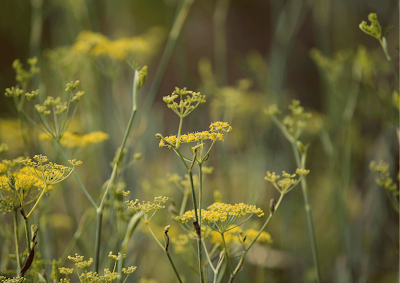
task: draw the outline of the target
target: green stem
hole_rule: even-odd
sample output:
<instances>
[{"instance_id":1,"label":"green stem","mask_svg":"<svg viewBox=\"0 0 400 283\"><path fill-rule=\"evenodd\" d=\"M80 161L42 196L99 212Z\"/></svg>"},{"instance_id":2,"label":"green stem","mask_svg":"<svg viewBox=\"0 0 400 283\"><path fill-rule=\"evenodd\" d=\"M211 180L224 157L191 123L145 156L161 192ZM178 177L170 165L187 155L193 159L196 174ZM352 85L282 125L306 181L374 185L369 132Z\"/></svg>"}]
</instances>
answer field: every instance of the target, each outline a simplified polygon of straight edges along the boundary
<instances>
[{"instance_id":1,"label":"green stem","mask_svg":"<svg viewBox=\"0 0 400 283\"><path fill-rule=\"evenodd\" d=\"M218 83L221 85L227 85L227 52L225 26L229 5L230 0L217 0L215 9L213 17L214 27L214 50L216 70L215 72L218 79Z\"/></svg>"},{"instance_id":2,"label":"green stem","mask_svg":"<svg viewBox=\"0 0 400 283\"><path fill-rule=\"evenodd\" d=\"M97 211L97 207L98 208L95 202L83 184L78 175L74 170L72 173L75 177L81 189L92 205ZM58 140L56 143L59 147L62 154L65 160L68 161L68 158L63 148Z\"/></svg>"},{"instance_id":3,"label":"green stem","mask_svg":"<svg viewBox=\"0 0 400 283\"><path fill-rule=\"evenodd\" d=\"M189 174L191 187L193 204L194 208L195 219L198 224L200 228L200 235L197 235L197 246L198 252L199 268L200 282L202 283L204 282L203 275L202 255L201 240L201 227L199 224L199 219L197 211L198 210L197 207L195 193L193 181L192 169L192 165L189 169ZM195 163L196 156L195 154L194 157L194 161Z\"/></svg>"},{"instance_id":4,"label":"green stem","mask_svg":"<svg viewBox=\"0 0 400 283\"><path fill-rule=\"evenodd\" d=\"M178 132L177 139L175 147L178 148L180 135L181 135L181 130L182 126L183 118L184 117L180 116L180 119Z\"/></svg>"},{"instance_id":5,"label":"green stem","mask_svg":"<svg viewBox=\"0 0 400 283\"><path fill-rule=\"evenodd\" d=\"M178 281L181 283L182 283L182 281L176 268L173 262L171 257L170 256L169 252L166 252L166 256L167 255L171 265L172 266L176 276L177 276Z\"/></svg>"},{"instance_id":6,"label":"green stem","mask_svg":"<svg viewBox=\"0 0 400 283\"><path fill-rule=\"evenodd\" d=\"M185 210L187 201L189 194L185 193L183 198L180 210L179 215L182 216Z\"/></svg>"},{"instance_id":7,"label":"green stem","mask_svg":"<svg viewBox=\"0 0 400 283\"><path fill-rule=\"evenodd\" d=\"M235 269L231 275L228 283L229 283L233 282L234 278L239 271L240 271L242 266L244 262L245 257L247 253L257 240L260 235L262 232L266 227L271 219L273 215L271 213L261 228L258 234L257 235L250 244L243 252L241 257ZM283 198L284 194L285 193L281 193L280 197L275 206L275 209L274 214L275 214Z\"/></svg>"},{"instance_id":8,"label":"green stem","mask_svg":"<svg viewBox=\"0 0 400 283\"><path fill-rule=\"evenodd\" d=\"M145 222L146 225L153 237L157 243L161 248L163 251L164 249L164 247L157 238L147 222Z\"/></svg>"},{"instance_id":9,"label":"green stem","mask_svg":"<svg viewBox=\"0 0 400 283\"><path fill-rule=\"evenodd\" d=\"M228 251L226 245L225 239L224 237L224 233L220 233L223 241L224 251L225 249L225 255L227 259L228 265L230 270L231 276L234 274L234 271L233 271L231 262L229 256Z\"/></svg>"},{"instance_id":10,"label":"green stem","mask_svg":"<svg viewBox=\"0 0 400 283\"><path fill-rule=\"evenodd\" d=\"M96 210L97 214L96 238L95 245L95 249L94 262L95 272L98 272L99 266L100 247L101 233L102 219L102 215L104 204L104 202L109 190L112 185L117 174L118 165L122 162L122 155L127 139L129 135L132 124L137 110L137 95L139 87L139 72L135 68L134 74L132 95L133 99L133 103L132 112L127 126L125 132L119 151L118 155L116 158L112 173L107 185L106 189L99 205Z\"/></svg>"},{"instance_id":11,"label":"green stem","mask_svg":"<svg viewBox=\"0 0 400 283\"><path fill-rule=\"evenodd\" d=\"M13 210L14 226L14 233L15 247L17 266L17 275L20 273L21 269L20 257L19 252L19 246L18 231L17 214L17 209L15 209Z\"/></svg>"},{"instance_id":12,"label":"green stem","mask_svg":"<svg viewBox=\"0 0 400 283\"><path fill-rule=\"evenodd\" d=\"M389 63L396 78L398 85L399 83L399 76L397 71L394 65L394 63L389 53L387 46L386 38L383 37L383 39L379 39L379 41L381 45L387 59Z\"/></svg>"},{"instance_id":13,"label":"green stem","mask_svg":"<svg viewBox=\"0 0 400 283\"><path fill-rule=\"evenodd\" d=\"M94 213L93 209L89 219L89 208L83 215L81 219L77 229L74 234L73 237L64 252L59 261L60 262L60 266L63 266L68 256L77 242L80 237L85 229L89 226L90 222L94 219Z\"/></svg>"},{"instance_id":14,"label":"green stem","mask_svg":"<svg viewBox=\"0 0 400 283\"><path fill-rule=\"evenodd\" d=\"M313 258L315 271L316 275L316 279L318 283L321 282L320 271L318 260L317 247L314 227L312 218L311 207L309 200L308 194L307 183L304 176L301 180L301 186L303 195L304 203L307 219L308 228L311 245L312 254ZM301 169L305 169L305 153L301 161L299 155L300 155L299 150L296 143L292 142L293 153L295 157L296 161L297 167Z\"/></svg>"},{"instance_id":15,"label":"green stem","mask_svg":"<svg viewBox=\"0 0 400 283\"><path fill-rule=\"evenodd\" d=\"M28 219L38 205L45 192L47 186L48 185L44 184L44 187L38 199L34 205L31 210L28 214L27 216L26 214L26 219L27 217Z\"/></svg>"},{"instance_id":16,"label":"green stem","mask_svg":"<svg viewBox=\"0 0 400 283\"><path fill-rule=\"evenodd\" d=\"M26 239L27 244L28 254L32 253L31 252L31 248L30 237L29 231L28 218L26 218L25 220L24 218L24 223Z\"/></svg>"},{"instance_id":17,"label":"green stem","mask_svg":"<svg viewBox=\"0 0 400 283\"><path fill-rule=\"evenodd\" d=\"M175 46L182 29L184 23L186 19L193 1L194 0L185 0L180 7L172 27L163 53L152 84L147 97L143 110L146 116L152 106L155 98L160 86L163 77Z\"/></svg>"}]
</instances>

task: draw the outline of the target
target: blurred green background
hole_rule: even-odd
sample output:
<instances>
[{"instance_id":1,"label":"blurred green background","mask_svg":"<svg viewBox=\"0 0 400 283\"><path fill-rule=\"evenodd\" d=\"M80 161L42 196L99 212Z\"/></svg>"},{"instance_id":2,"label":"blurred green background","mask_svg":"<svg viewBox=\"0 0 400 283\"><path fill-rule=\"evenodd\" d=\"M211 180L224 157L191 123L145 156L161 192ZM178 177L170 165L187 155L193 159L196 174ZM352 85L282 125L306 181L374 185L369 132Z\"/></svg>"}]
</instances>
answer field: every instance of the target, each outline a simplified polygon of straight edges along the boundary
<instances>
[{"instance_id":1,"label":"blurred green background","mask_svg":"<svg viewBox=\"0 0 400 283\"><path fill-rule=\"evenodd\" d=\"M375 184L375 174L369 170L369 161L382 159L390 164L391 175L395 180L398 170L398 109L392 103L392 93L399 88L377 40L363 33L357 26L372 12L377 13L381 26L395 25L388 37L389 50L397 68L398 64L399 7L397 1L291 0L286 1L236 0L194 1L188 15L158 88L151 89L176 13L183 1L173 0L132 1L78 0L1 0L0 17L0 90L15 85L15 74L11 67L13 60L18 58L25 64L27 58L38 56L41 73L32 83L31 89L40 89L40 98L64 95L65 83L79 79L86 94L69 130L81 133L103 131L111 135L108 140L95 148L70 153L72 158L81 159L85 165L76 170L95 199L99 196L102 185L111 173L110 163L121 140L130 113L133 72L126 60L150 67L147 82L140 91L138 116L129 139L126 163L131 165L119 176L125 183L131 199L151 200L156 196L165 195L180 203L182 196L179 191L167 185L164 180L167 173L185 174L185 169L172 151L158 146L155 133L176 134L180 119L163 104L162 97L171 93L176 86L202 92L208 102L199 106L184 122L182 133L206 130L212 121L227 121L234 130L227 134L225 142L216 145L206 165L215 167L213 173L205 179L204 200L205 207L213 202L213 191L219 190L225 203L249 202L268 212L269 200L277 194L264 180L265 170L294 172L296 168L290 145L263 111L275 102L285 114L292 99L298 99L313 116L300 140L310 144L307 161L309 189L323 282L395 282L398 274L398 216L392 208L384 190ZM267 228L274 241L270 246L259 245L248 256L243 270L234 282L314 282L313 264L301 189L297 188L287 195ZM40 215L36 220L41 227L38 248L42 258L49 261L61 257L86 211L89 223L71 254L77 252L88 257L93 255L94 224L87 200L79 189L74 178L70 177L65 184L59 185L52 200L41 204ZM79 33L86 30L100 33L112 40L127 37L143 36L149 45L121 60L93 59L68 53ZM132 283L141 277L152 278L161 283L175 280L166 258L145 230L134 233L126 261L128 265L137 265L138 269L132 276ZM12 159L23 154L15 108L11 99L0 96L0 142L8 143L10 150L2 157ZM109 210L104 218L102 261L104 267L111 263L107 252L118 247L118 220L111 196ZM61 159L48 142L38 140L39 131L31 125L29 155L44 154L61 163ZM162 227L173 222L168 213L159 213L153 223L162 240ZM197 276L178 259L177 264L187 282L197 282ZM5 245L1 246L0 269L7 269ZM12 225L11 217L1 216L2 226ZM134 153L143 153L142 159L134 162ZM262 223L258 218L249 226L260 227ZM153 91L156 96L154 102L146 97ZM33 104L26 104L27 111L33 112ZM72 206L68 206L66 199L72 200Z\"/></svg>"}]
</instances>

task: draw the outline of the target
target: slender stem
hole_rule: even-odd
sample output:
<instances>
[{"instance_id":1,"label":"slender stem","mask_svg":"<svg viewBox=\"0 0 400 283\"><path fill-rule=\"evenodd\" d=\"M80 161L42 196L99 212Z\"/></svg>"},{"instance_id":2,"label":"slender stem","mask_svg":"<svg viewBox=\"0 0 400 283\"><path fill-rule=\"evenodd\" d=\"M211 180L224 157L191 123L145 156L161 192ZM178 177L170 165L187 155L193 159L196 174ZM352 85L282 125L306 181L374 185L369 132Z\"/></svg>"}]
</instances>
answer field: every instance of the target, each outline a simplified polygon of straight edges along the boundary
<instances>
[{"instance_id":1,"label":"slender stem","mask_svg":"<svg viewBox=\"0 0 400 283\"><path fill-rule=\"evenodd\" d=\"M181 130L182 126L183 118L184 117L180 116L180 120L179 125L178 133L175 147L177 148L179 144L179 139L181 134Z\"/></svg>"},{"instance_id":2,"label":"slender stem","mask_svg":"<svg viewBox=\"0 0 400 283\"><path fill-rule=\"evenodd\" d=\"M164 249L164 247L157 238L152 230L149 225L148 222L145 222L146 225L153 237L157 243L161 248L163 251Z\"/></svg>"},{"instance_id":3,"label":"slender stem","mask_svg":"<svg viewBox=\"0 0 400 283\"><path fill-rule=\"evenodd\" d=\"M206 245L203 239L202 241L203 247L208 261L210 266L214 273L216 272L216 270L213 265L208 252L207 249Z\"/></svg>"},{"instance_id":4,"label":"slender stem","mask_svg":"<svg viewBox=\"0 0 400 283\"><path fill-rule=\"evenodd\" d=\"M202 198L202 186L203 182L202 171L202 163L198 164L199 168L199 209L198 207L199 213L198 211L199 215L198 222L201 230L201 216Z\"/></svg>"},{"instance_id":5,"label":"slender stem","mask_svg":"<svg viewBox=\"0 0 400 283\"><path fill-rule=\"evenodd\" d=\"M180 216L183 215L183 214L185 210L186 205L189 194L185 193L183 198L179 214Z\"/></svg>"},{"instance_id":6,"label":"slender stem","mask_svg":"<svg viewBox=\"0 0 400 283\"><path fill-rule=\"evenodd\" d=\"M44 187L39 197L34 205L28 214L27 216L26 214L26 219L27 217L28 219L38 205L45 192L47 186L45 182Z\"/></svg>"},{"instance_id":7,"label":"slender stem","mask_svg":"<svg viewBox=\"0 0 400 283\"><path fill-rule=\"evenodd\" d=\"M30 236L29 231L28 218L27 218L25 219L24 220L25 232L27 245L28 253L29 254L31 253L31 249Z\"/></svg>"},{"instance_id":8,"label":"slender stem","mask_svg":"<svg viewBox=\"0 0 400 283\"><path fill-rule=\"evenodd\" d=\"M175 46L178 38L188 14L191 6L194 0L185 0L180 7L168 37L168 39L158 67L152 84L145 102L143 113L146 115L150 111L159 88L163 77Z\"/></svg>"},{"instance_id":9,"label":"slender stem","mask_svg":"<svg viewBox=\"0 0 400 283\"><path fill-rule=\"evenodd\" d=\"M98 208L95 202L83 184L78 175L74 170L73 172L72 172L76 179L81 189L85 195L88 199L89 201L96 210ZM68 161L68 158L63 148L58 140L56 143L59 147L62 154L65 160Z\"/></svg>"},{"instance_id":10,"label":"slender stem","mask_svg":"<svg viewBox=\"0 0 400 283\"><path fill-rule=\"evenodd\" d=\"M271 219L273 215L271 213L261 228L258 234L257 235L250 244L243 252L241 257L235 269L231 275L229 280L228 283L229 283L233 282L234 278L239 271L240 271L242 266L244 262L245 257L247 253L257 240L260 235L262 232L266 227ZM281 193L280 197L275 206L275 209L274 214L275 214L283 198L284 194L285 193Z\"/></svg>"},{"instance_id":11,"label":"slender stem","mask_svg":"<svg viewBox=\"0 0 400 283\"><path fill-rule=\"evenodd\" d=\"M222 238L224 248L225 252L225 255L227 259L228 265L230 270L231 276L234 274L234 271L233 271L231 262L229 256L228 251L226 245L225 239L224 237L224 233L220 233Z\"/></svg>"},{"instance_id":12,"label":"slender stem","mask_svg":"<svg viewBox=\"0 0 400 283\"><path fill-rule=\"evenodd\" d=\"M170 256L169 252L166 252L166 256L167 255L171 265L173 268L179 282L182 283L182 281L176 268L173 262L171 257Z\"/></svg>"},{"instance_id":13,"label":"slender stem","mask_svg":"<svg viewBox=\"0 0 400 283\"><path fill-rule=\"evenodd\" d=\"M60 266L63 266L67 258L67 257L70 253L85 229L89 226L90 222L93 220L95 215L93 210L89 209L83 214L83 215L77 228L77 229L74 234L73 237L65 250L59 261L60 262ZM89 219L89 210L91 210L92 211Z\"/></svg>"},{"instance_id":14,"label":"slender stem","mask_svg":"<svg viewBox=\"0 0 400 283\"><path fill-rule=\"evenodd\" d=\"M15 209L13 210L14 226L14 233L15 247L17 266L17 274L19 274L21 269L20 257L19 252L19 246L18 231L17 214L17 209Z\"/></svg>"},{"instance_id":15,"label":"slender stem","mask_svg":"<svg viewBox=\"0 0 400 283\"><path fill-rule=\"evenodd\" d=\"M392 59L390 55L387 47L387 43L385 38L383 36L383 40L381 39L379 39L379 41L381 45L387 59L389 63L396 78L398 85L399 83L399 76L397 71L395 67Z\"/></svg>"},{"instance_id":16,"label":"slender stem","mask_svg":"<svg viewBox=\"0 0 400 283\"><path fill-rule=\"evenodd\" d=\"M317 248L315 232L312 218L311 207L309 200L308 194L307 183L304 176L301 180L301 185L306 213L307 217L307 221L311 246L312 253L314 264L316 274L316 278L317 282L321 282L320 271L318 260ZM291 142L292 146L294 157L295 155L296 163L298 168L305 169L305 153L301 161L299 155L300 155L299 150L295 142Z\"/></svg>"},{"instance_id":17,"label":"slender stem","mask_svg":"<svg viewBox=\"0 0 400 283\"><path fill-rule=\"evenodd\" d=\"M102 211L97 210L97 215L96 230L95 245L94 264L94 271L97 272L98 272L99 268L99 264L100 248L101 233L102 223L102 218L103 214Z\"/></svg>"},{"instance_id":18,"label":"slender stem","mask_svg":"<svg viewBox=\"0 0 400 283\"><path fill-rule=\"evenodd\" d=\"M100 247L101 233L102 219L102 215L104 204L104 202L109 190L112 185L117 174L118 164L122 162L122 154L135 116L137 108L137 103L136 103L139 86L139 72L135 68L134 74L132 95L133 99L133 103L131 115L127 126L125 132L119 151L118 155L115 162L112 173L107 185L106 189L99 205L96 210L97 214L96 238L95 245L95 255L94 262L95 272L98 272L99 265Z\"/></svg>"},{"instance_id":19,"label":"slender stem","mask_svg":"<svg viewBox=\"0 0 400 283\"><path fill-rule=\"evenodd\" d=\"M200 232L200 235L197 235L197 246L198 252L199 268L200 282L202 283L204 282L203 275L202 255L201 240L201 226L199 225ZM192 169L192 165L189 169L189 174L191 187L193 204L194 208L195 219L198 224L199 224L199 218L198 216L197 209L198 211L197 207L195 193L193 181ZM194 159L196 159L196 155L194 155Z\"/></svg>"},{"instance_id":20,"label":"slender stem","mask_svg":"<svg viewBox=\"0 0 400 283\"><path fill-rule=\"evenodd\" d=\"M214 29L214 52L216 68L215 72L218 79L218 83L222 85L227 85L227 51L225 25L226 20L229 7L230 0L217 0L216 4L213 17Z\"/></svg>"}]
</instances>

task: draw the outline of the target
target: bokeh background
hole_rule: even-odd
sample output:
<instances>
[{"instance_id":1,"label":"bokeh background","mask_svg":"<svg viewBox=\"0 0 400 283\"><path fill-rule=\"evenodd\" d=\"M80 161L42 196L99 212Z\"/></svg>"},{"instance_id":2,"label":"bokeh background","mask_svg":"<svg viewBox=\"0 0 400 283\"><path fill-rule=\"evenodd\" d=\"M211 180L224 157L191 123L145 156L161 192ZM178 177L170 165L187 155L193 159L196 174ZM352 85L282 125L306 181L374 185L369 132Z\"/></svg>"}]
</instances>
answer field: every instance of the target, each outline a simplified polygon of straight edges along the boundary
<instances>
[{"instance_id":1,"label":"bokeh background","mask_svg":"<svg viewBox=\"0 0 400 283\"><path fill-rule=\"evenodd\" d=\"M392 96L398 85L378 41L362 32L357 26L372 12L377 13L381 26L395 25L388 37L389 50L397 68L398 64L399 7L397 1L291 0L284 1L238 0L193 1L175 46L166 45L177 12L184 1L170 0L137 1L75 0L0 0L0 90L15 85L15 74L11 67L13 60L19 58L25 65L26 59L37 55L41 72L32 82L31 89L40 89L39 100L49 95L63 96L66 82L79 79L86 94L70 127L70 131L78 133L101 131L109 134L109 139L98 146L69 152L72 158L81 159L85 164L77 170L95 200L111 172L110 164L120 143L130 114L133 71L125 61L135 62L149 67L147 82L140 91L138 115L129 138L125 169L119 179L131 193L129 198L148 200L163 194L180 203L183 195L164 180L167 173L185 174L184 168L174 153L166 148L159 148L155 133L167 135L177 133L179 118L162 102L162 97L171 93L176 86L203 92L208 103L200 105L183 123L183 133L206 130L211 122L219 120L229 122L233 129L222 143L217 143L206 165L215 167L213 173L205 178L204 204L212 204L214 191L221 191L223 202L255 204L268 212L269 199L278 195L264 179L266 170L294 172L296 168L290 145L263 110L275 102L285 114L292 99L298 99L313 116L301 138L304 144L310 143L307 160L309 191L323 282L395 282L398 272L398 216L392 208L384 190L375 184L375 173L369 170L369 161L381 159L389 163L391 176L396 179L398 168L398 109L393 105ZM314 282L315 277L301 189L297 188L287 195L267 228L273 239L270 245L258 245L248 257L236 282ZM94 214L72 176L53 192L54 196L40 206L36 220L41 227L38 248L40 257L48 261L60 258L80 224L85 228L72 251L91 257L94 251ZM137 265L138 269L130 279L134 283L141 278L152 278L157 282L174 282L174 275L165 256L143 227L132 237L125 265ZM112 40L135 37L139 48L117 58L91 56L75 50L83 30L100 33ZM15 107L11 99L0 96L0 142L8 143L10 150L1 157L11 159L24 154ZM102 267L112 264L107 255L110 250L116 252L121 227L112 196L104 220ZM61 162L59 155L49 142L38 139L39 131L30 125L30 156L41 153ZM181 232L168 213L159 213L152 224L162 240L164 225L173 224L171 234ZM187 282L197 282L197 277L177 255L173 255ZM1 245L0 270L10 268L4 241ZM1 216L3 234L12 223L9 217ZM171 51L171 56L164 70L159 66L164 54ZM247 226L260 227L263 221L258 219ZM33 114L33 104L26 103L26 111ZM133 158L136 153L142 153L140 161Z\"/></svg>"}]
</instances>

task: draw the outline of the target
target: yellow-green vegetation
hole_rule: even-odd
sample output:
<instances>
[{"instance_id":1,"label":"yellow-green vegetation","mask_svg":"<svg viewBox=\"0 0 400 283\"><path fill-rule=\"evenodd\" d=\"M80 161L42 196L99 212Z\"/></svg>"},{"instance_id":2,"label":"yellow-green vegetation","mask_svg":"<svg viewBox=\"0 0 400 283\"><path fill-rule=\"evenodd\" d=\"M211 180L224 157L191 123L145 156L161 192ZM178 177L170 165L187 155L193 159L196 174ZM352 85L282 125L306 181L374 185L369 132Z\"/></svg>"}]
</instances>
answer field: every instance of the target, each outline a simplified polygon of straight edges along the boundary
<instances>
[{"instance_id":1,"label":"yellow-green vegetation","mask_svg":"<svg viewBox=\"0 0 400 283\"><path fill-rule=\"evenodd\" d=\"M4 93L0 99L0 282L55 283L135 282L144 283L321 282L395 282L400 280L399 236L399 164L400 128L399 124L398 33L390 33L396 18L394 2L380 4L379 13L371 13L359 25L350 2L289 0L279 4L266 1L193 0L137 1L32 1L12 1L0 9L3 59L0 63L0 85Z\"/></svg>"}]
</instances>

